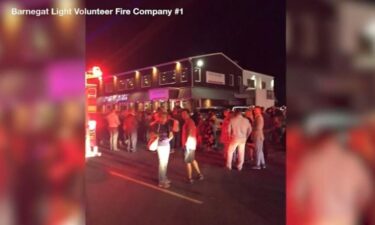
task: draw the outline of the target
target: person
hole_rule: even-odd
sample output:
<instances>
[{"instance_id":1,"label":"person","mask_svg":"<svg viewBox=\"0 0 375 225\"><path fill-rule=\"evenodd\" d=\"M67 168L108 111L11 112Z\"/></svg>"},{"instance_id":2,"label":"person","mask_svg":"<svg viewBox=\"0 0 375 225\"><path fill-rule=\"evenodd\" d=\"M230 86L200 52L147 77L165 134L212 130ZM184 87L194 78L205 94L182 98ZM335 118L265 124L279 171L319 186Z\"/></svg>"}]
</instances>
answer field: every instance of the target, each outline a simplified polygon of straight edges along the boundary
<instances>
[{"instance_id":1,"label":"person","mask_svg":"<svg viewBox=\"0 0 375 225\"><path fill-rule=\"evenodd\" d=\"M265 169L266 167L265 159L263 149L264 135L263 130L264 124L264 120L262 114L262 110L259 106L254 109L254 130L252 134L252 138L255 144L256 164L251 168L254 169Z\"/></svg>"},{"instance_id":2,"label":"person","mask_svg":"<svg viewBox=\"0 0 375 225\"><path fill-rule=\"evenodd\" d=\"M172 127L173 136L174 136L173 140L171 142L171 153L174 153L176 149L177 150L178 150L180 143L179 145L180 139L180 127L179 122L174 116L172 113L169 113L168 116L168 122L169 122L171 127Z\"/></svg>"},{"instance_id":3,"label":"person","mask_svg":"<svg viewBox=\"0 0 375 225\"><path fill-rule=\"evenodd\" d=\"M143 121L145 125L145 129L146 135L145 133L146 139L145 137L145 141L146 143L148 139L149 141L150 136L150 132L151 124L153 121L153 117L151 112L149 111L147 111L145 117L144 121Z\"/></svg>"},{"instance_id":4,"label":"person","mask_svg":"<svg viewBox=\"0 0 375 225\"><path fill-rule=\"evenodd\" d=\"M174 119L173 132L175 141L174 144L173 148L177 150L181 147L181 131L183 123L183 119L181 117L181 107L179 106L175 106L172 112L172 118Z\"/></svg>"},{"instance_id":5,"label":"person","mask_svg":"<svg viewBox=\"0 0 375 225\"><path fill-rule=\"evenodd\" d=\"M144 111L140 111L137 115L137 120L139 121L138 136L140 141L144 143L147 141L147 136L146 119L146 112Z\"/></svg>"},{"instance_id":6,"label":"person","mask_svg":"<svg viewBox=\"0 0 375 225\"><path fill-rule=\"evenodd\" d=\"M111 112L108 114L106 118L108 122L108 126L110 134L110 150L118 151L118 147L117 145L118 139L118 135L119 133L118 128L120 124L119 116L118 116L115 108L113 108Z\"/></svg>"},{"instance_id":7,"label":"person","mask_svg":"<svg viewBox=\"0 0 375 225\"><path fill-rule=\"evenodd\" d=\"M194 182L194 181L192 177L193 167L197 174L198 174L197 179L199 180L203 180L204 178L200 170L198 163L195 159L195 153L197 142L197 130L196 126L194 122L190 117L188 109L184 109L181 114L183 121L184 119L184 124L182 130L182 143L184 147L185 152L184 153L184 160L186 164L188 179L189 184Z\"/></svg>"},{"instance_id":8,"label":"person","mask_svg":"<svg viewBox=\"0 0 375 225\"><path fill-rule=\"evenodd\" d=\"M123 129L119 129L118 141L119 145L121 148L124 147L127 140L126 138L127 138L124 132L123 126L125 117L127 116L127 110L122 110L121 112L120 110L119 117L120 121L120 125L122 128Z\"/></svg>"},{"instance_id":9,"label":"person","mask_svg":"<svg viewBox=\"0 0 375 225\"><path fill-rule=\"evenodd\" d=\"M199 132L201 136L202 144L203 149L209 151L213 151L214 146L215 142L212 126L211 121L208 119L203 119L203 120L199 126L200 128Z\"/></svg>"},{"instance_id":10,"label":"person","mask_svg":"<svg viewBox=\"0 0 375 225\"><path fill-rule=\"evenodd\" d=\"M126 146L127 144L127 150L130 152L136 152L137 142L138 134L137 136L138 128L138 120L136 117L134 109L130 109L127 114L127 115L124 119L123 127L125 135L126 135L127 139Z\"/></svg>"},{"instance_id":11,"label":"person","mask_svg":"<svg viewBox=\"0 0 375 225\"><path fill-rule=\"evenodd\" d=\"M218 143L219 135L218 137L221 121L222 123L222 120L218 118L215 112L210 112L209 117L210 124L212 127L213 134L214 140L214 144L213 148L216 149L218 148Z\"/></svg>"},{"instance_id":12,"label":"person","mask_svg":"<svg viewBox=\"0 0 375 225\"><path fill-rule=\"evenodd\" d=\"M197 111L199 110L195 110L191 118L192 118L196 125L197 124L198 124L199 121L201 116L199 112Z\"/></svg>"},{"instance_id":13,"label":"person","mask_svg":"<svg viewBox=\"0 0 375 225\"><path fill-rule=\"evenodd\" d=\"M230 139L228 132L228 129L231 117L232 117L232 113L229 109L225 109L223 113L224 117L224 118L221 129L222 129L222 131L220 137L220 141L223 145L223 155L225 160L226 160L228 152L228 150Z\"/></svg>"},{"instance_id":14,"label":"person","mask_svg":"<svg viewBox=\"0 0 375 225\"><path fill-rule=\"evenodd\" d=\"M234 153L237 147L238 147L238 153L237 168L240 172L242 170L244 162L245 146L247 138L250 136L252 128L248 119L244 118L242 115L241 111L235 111L233 118L231 118L229 124L227 133L228 131L230 138L230 142L228 150L227 161L226 165L229 170L233 169L232 168L233 153Z\"/></svg>"},{"instance_id":15,"label":"person","mask_svg":"<svg viewBox=\"0 0 375 225\"><path fill-rule=\"evenodd\" d=\"M254 143L251 137L251 134L250 136L247 140L246 147L248 149L249 155L249 160L252 161L254 160ZM251 109L247 109L245 112L245 119L246 117L249 121L252 127L254 127L254 119L253 110Z\"/></svg>"},{"instance_id":16,"label":"person","mask_svg":"<svg viewBox=\"0 0 375 225\"><path fill-rule=\"evenodd\" d=\"M202 149L203 145L203 136L204 128L203 130L204 126L204 120L201 114L197 114L197 121L195 121L197 129L197 148L201 150L204 150Z\"/></svg>"},{"instance_id":17,"label":"person","mask_svg":"<svg viewBox=\"0 0 375 225\"><path fill-rule=\"evenodd\" d=\"M273 107L269 107L264 114L262 111L263 123L263 131L264 137L263 146L262 150L264 155L265 160L267 160L268 156L268 153L271 147L271 143L275 140L274 136L276 130L273 124L273 119L275 114L275 110Z\"/></svg>"},{"instance_id":18,"label":"person","mask_svg":"<svg viewBox=\"0 0 375 225\"><path fill-rule=\"evenodd\" d=\"M169 123L168 122L168 116L166 112L159 112L159 115L154 118L158 120L151 126L151 137L158 136L158 144L157 151L159 163L159 187L166 188L170 188L170 181L167 177L167 169L169 160L170 150L170 142L173 138L173 133Z\"/></svg>"}]
</instances>

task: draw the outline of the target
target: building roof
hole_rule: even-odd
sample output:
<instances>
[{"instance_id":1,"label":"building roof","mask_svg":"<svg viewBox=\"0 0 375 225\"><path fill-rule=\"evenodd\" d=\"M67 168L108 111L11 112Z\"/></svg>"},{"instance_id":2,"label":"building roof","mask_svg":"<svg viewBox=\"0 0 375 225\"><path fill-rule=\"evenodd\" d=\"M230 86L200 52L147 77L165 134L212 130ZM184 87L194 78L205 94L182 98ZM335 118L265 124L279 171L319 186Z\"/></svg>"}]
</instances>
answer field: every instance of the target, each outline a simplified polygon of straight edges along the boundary
<instances>
[{"instance_id":1,"label":"building roof","mask_svg":"<svg viewBox=\"0 0 375 225\"><path fill-rule=\"evenodd\" d=\"M242 70L244 70L241 66L226 55L225 54L221 52L216 52L218 53L212 53L208 54L198 55L180 59L175 60L159 64L151 66L149 66L132 70L115 74L112 74L112 76L121 76L136 72L137 71L145 70L147 69L151 69L154 67L158 67L167 65L178 62L187 61L191 61L191 60L199 58L212 56L217 55L221 55L227 59L237 67Z\"/></svg>"}]
</instances>

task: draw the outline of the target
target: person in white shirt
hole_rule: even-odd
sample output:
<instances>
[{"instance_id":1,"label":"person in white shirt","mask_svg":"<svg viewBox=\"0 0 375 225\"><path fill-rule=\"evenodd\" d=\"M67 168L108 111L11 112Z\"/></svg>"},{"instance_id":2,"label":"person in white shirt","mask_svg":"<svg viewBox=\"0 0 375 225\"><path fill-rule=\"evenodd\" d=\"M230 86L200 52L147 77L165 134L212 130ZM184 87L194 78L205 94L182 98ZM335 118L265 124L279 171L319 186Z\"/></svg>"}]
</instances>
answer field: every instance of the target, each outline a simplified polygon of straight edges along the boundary
<instances>
[{"instance_id":1,"label":"person in white shirt","mask_svg":"<svg viewBox=\"0 0 375 225\"><path fill-rule=\"evenodd\" d=\"M237 168L240 172L241 171L243 166L245 153L245 146L247 138L250 136L252 128L248 119L244 118L239 110L234 113L234 117L230 120L229 124L228 129L227 131L230 139L227 158L226 166L230 171L232 168L232 164L233 154L235 151L238 146L238 153Z\"/></svg>"},{"instance_id":2,"label":"person in white shirt","mask_svg":"<svg viewBox=\"0 0 375 225\"><path fill-rule=\"evenodd\" d=\"M108 114L106 118L108 122L108 127L110 134L110 149L116 151L118 151L119 150L117 145L118 139L118 132L119 134L118 128L120 124L119 116L118 115L115 109L111 109L113 110Z\"/></svg>"}]
</instances>

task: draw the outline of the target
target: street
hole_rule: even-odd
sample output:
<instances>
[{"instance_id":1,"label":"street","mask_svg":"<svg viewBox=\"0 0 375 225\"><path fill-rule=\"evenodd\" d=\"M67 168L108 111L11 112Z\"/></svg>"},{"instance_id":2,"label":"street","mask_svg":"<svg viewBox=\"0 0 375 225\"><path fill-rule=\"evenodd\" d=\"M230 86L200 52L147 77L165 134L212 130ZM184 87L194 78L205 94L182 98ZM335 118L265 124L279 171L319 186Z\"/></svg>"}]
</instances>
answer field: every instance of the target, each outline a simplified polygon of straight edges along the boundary
<instances>
[{"instance_id":1,"label":"street","mask_svg":"<svg viewBox=\"0 0 375 225\"><path fill-rule=\"evenodd\" d=\"M240 173L236 170L228 171L223 166L221 153L215 152L197 152L197 159L200 164L205 180L190 184L186 182L186 173L182 151L177 151L170 155L170 161L167 174L172 182L170 189L162 189L157 186L157 153L146 151L143 146L136 153L118 152L111 152L102 148L103 156L89 159L86 168L86 223L90 225L119 225L123 224L140 225L150 224L161 225L218 224L242 225L247 224L258 225L270 225L285 224L285 153L280 151L272 151L269 155L268 166L266 170L251 170L248 162Z\"/></svg>"}]
</instances>

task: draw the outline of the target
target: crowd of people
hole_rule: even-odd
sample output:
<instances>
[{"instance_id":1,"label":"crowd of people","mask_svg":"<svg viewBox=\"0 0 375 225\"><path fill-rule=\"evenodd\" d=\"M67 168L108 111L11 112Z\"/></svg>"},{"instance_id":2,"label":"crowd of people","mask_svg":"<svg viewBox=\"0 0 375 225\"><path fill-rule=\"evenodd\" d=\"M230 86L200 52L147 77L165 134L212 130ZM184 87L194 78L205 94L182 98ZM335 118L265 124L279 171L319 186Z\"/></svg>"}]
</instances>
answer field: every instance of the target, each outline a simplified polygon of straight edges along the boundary
<instances>
[{"instance_id":1,"label":"crowd of people","mask_svg":"<svg viewBox=\"0 0 375 225\"><path fill-rule=\"evenodd\" d=\"M221 112L212 112L205 114L196 111L192 113L188 110L177 106L171 111L166 111L160 108L154 112L137 112L133 109L125 110L119 112L114 109L103 117L102 123L98 123L97 134L100 145L104 145L109 142L109 148L113 151L137 152L137 142L143 143L149 147L153 141L157 141L155 150L158 154L159 164L159 186L165 188L170 187L170 180L166 177L170 153L181 150L184 152L187 171L187 179L189 183L195 182L192 175L193 169L197 174L196 180L204 180L203 175L195 158L195 151L222 152L224 164L228 170L232 170L234 164L237 170L242 170L246 158L253 163L252 169L258 170L265 169L270 143L282 145L285 140L285 126L286 110L274 107L265 110L261 107L248 108L245 112L225 109Z\"/></svg>"}]
</instances>

